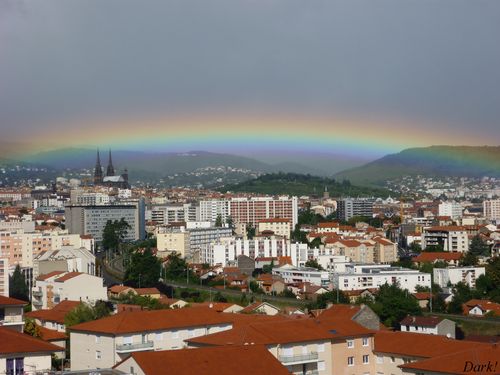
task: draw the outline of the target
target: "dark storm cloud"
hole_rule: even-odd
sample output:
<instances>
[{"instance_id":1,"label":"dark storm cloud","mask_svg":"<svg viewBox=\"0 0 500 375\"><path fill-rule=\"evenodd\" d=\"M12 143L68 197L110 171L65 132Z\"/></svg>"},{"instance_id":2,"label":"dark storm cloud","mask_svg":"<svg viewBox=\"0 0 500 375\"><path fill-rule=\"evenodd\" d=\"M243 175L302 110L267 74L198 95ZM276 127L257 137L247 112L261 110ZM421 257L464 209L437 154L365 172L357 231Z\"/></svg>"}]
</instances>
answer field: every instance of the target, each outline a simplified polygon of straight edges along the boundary
<instances>
[{"instance_id":1,"label":"dark storm cloud","mask_svg":"<svg viewBox=\"0 0 500 375\"><path fill-rule=\"evenodd\" d=\"M471 136L478 131L491 133L493 139L500 139L500 47L500 1L475 0L343 0L217 0L139 1L119 0L39 1L0 1L0 124L3 136L16 135L34 126L66 119L158 112L168 114L176 114L212 111L218 113L229 112L290 111L314 114L334 114L405 118L428 123L447 123L461 129L471 128Z\"/></svg>"}]
</instances>

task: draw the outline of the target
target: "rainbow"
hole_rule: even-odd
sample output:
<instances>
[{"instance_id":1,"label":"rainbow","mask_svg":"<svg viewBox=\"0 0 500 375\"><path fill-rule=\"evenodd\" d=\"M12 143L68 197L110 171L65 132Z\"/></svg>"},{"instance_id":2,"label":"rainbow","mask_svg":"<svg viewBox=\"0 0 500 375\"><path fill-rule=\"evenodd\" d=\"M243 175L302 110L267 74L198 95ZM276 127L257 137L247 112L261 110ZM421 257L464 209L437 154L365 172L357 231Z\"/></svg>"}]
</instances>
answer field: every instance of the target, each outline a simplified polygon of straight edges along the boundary
<instances>
[{"instance_id":1,"label":"rainbow","mask_svg":"<svg viewBox=\"0 0 500 375\"><path fill-rule=\"evenodd\" d=\"M117 119L113 120L76 122L69 125L60 126L58 134L40 132L36 139L42 144L51 144L51 148L74 146L97 146L140 151L183 152L197 150L243 154L248 152L287 153L324 153L344 155L363 158L372 158L395 152L411 147L422 147L434 144L446 144L455 145L488 143L480 139L470 140L470 134L463 134L446 126L435 126L432 131L422 129L422 125L403 120L379 121L362 119L328 118L298 116L294 117L278 116L257 117L253 116L207 116L197 116Z\"/></svg>"}]
</instances>

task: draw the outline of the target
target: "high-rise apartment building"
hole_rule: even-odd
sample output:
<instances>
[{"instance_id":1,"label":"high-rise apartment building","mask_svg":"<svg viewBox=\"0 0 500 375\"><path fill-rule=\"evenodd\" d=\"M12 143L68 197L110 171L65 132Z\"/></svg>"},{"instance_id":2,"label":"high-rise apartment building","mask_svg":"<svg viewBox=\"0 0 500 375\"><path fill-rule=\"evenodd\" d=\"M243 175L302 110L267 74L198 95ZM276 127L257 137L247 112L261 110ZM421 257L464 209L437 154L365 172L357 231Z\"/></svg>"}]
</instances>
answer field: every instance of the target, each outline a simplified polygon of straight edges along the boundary
<instances>
[{"instance_id":1,"label":"high-rise apartment building","mask_svg":"<svg viewBox=\"0 0 500 375\"><path fill-rule=\"evenodd\" d=\"M497 200L485 200L483 203L483 211L484 215L487 219L496 221L500 221L500 199L495 199Z\"/></svg>"},{"instance_id":2,"label":"high-rise apartment building","mask_svg":"<svg viewBox=\"0 0 500 375\"><path fill-rule=\"evenodd\" d=\"M375 200L372 198L345 198L337 201L337 218L341 220L347 221L355 216L360 216L373 217L373 205Z\"/></svg>"}]
</instances>

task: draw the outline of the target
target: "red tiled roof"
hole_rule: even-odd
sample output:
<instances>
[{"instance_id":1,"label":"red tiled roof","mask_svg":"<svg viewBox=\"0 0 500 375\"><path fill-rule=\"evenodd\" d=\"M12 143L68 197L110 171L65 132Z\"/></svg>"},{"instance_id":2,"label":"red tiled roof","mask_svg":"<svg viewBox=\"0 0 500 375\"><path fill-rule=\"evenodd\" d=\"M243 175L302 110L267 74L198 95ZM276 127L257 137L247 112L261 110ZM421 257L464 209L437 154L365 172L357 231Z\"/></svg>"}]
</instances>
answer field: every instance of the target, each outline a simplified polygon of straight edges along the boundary
<instances>
[{"instance_id":1,"label":"red tiled roof","mask_svg":"<svg viewBox=\"0 0 500 375\"><path fill-rule=\"evenodd\" d=\"M108 291L115 294L119 294L125 291L132 290L134 289L132 288L127 286L119 285L114 285L109 288L108 287Z\"/></svg>"},{"instance_id":2,"label":"red tiled roof","mask_svg":"<svg viewBox=\"0 0 500 375\"><path fill-rule=\"evenodd\" d=\"M152 287L154 288L134 288L134 289L138 295L149 295L160 294L160 291L156 288Z\"/></svg>"},{"instance_id":3,"label":"red tiled roof","mask_svg":"<svg viewBox=\"0 0 500 375\"><path fill-rule=\"evenodd\" d=\"M411 294L418 300L429 300L430 298L430 293L428 292L416 292Z\"/></svg>"},{"instance_id":4,"label":"red tiled roof","mask_svg":"<svg viewBox=\"0 0 500 375\"><path fill-rule=\"evenodd\" d=\"M434 226L432 227L423 229L425 230L423 231L432 232L436 232L451 231L465 231L465 228L461 226Z\"/></svg>"},{"instance_id":5,"label":"red tiled roof","mask_svg":"<svg viewBox=\"0 0 500 375\"><path fill-rule=\"evenodd\" d=\"M280 375L287 375L291 373L272 355L266 347L259 345L247 345L249 346L215 347L209 347L193 349L187 349L167 351L145 352L138 352L132 353L131 357L140 367L143 372L147 375L154 375L158 374L159 370L163 373L182 375L202 374L207 375L231 375L235 374L242 375L267 374ZM118 363L115 368L121 366Z\"/></svg>"},{"instance_id":6,"label":"red tiled roof","mask_svg":"<svg viewBox=\"0 0 500 375\"><path fill-rule=\"evenodd\" d=\"M476 306L478 306L484 311L493 311L495 314L500 316L500 304L493 302L489 300L472 299L463 304L463 306L464 314L468 314L469 311Z\"/></svg>"},{"instance_id":7,"label":"red tiled roof","mask_svg":"<svg viewBox=\"0 0 500 375\"><path fill-rule=\"evenodd\" d=\"M58 352L62 350L62 348L29 335L18 332L8 328L0 327L0 355L19 353L47 353Z\"/></svg>"},{"instance_id":8,"label":"red tiled roof","mask_svg":"<svg viewBox=\"0 0 500 375\"><path fill-rule=\"evenodd\" d=\"M0 306L22 306L27 304L29 303L18 299L17 299L0 295Z\"/></svg>"},{"instance_id":9,"label":"red tiled roof","mask_svg":"<svg viewBox=\"0 0 500 375\"><path fill-rule=\"evenodd\" d=\"M437 335L426 335L418 333L382 331L378 331L375 335L375 347L374 352L387 353L413 357L430 358L439 355L443 355L469 349L479 344L460 340L450 339L446 337Z\"/></svg>"},{"instance_id":10,"label":"red tiled roof","mask_svg":"<svg viewBox=\"0 0 500 375\"><path fill-rule=\"evenodd\" d=\"M463 254L458 252L422 252L417 256L412 259L413 262L433 262L438 260L449 261L456 261L460 260L463 256Z\"/></svg>"},{"instance_id":11,"label":"red tiled roof","mask_svg":"<svg viewBox=\"0 0 500 375\"><path fill-rule=\"evenodd\" d=\"M55 306L51 309L46 309L28 312L24 316L45 321L55 322L60 324L64 324L65 318L67 314L78 306L81 302L77 301L73 301L65 300Z\"/></svg>"},{"instance_id":12,"label":"red tiled roof","mask_svg":"<svg viewBox=\"0 0 500 375\"><path fill-rule=\"evenodd\" d=\"M82 272L69 272L64 275L54 280L56 282L64 282L75 277L79 276L83 274Z\"/></svg>"},{"instance_id":13,"label":"red tiled roof","mask_svg":"<svg viewBox=\"0 0 500 375\"><path fill-rule=\"evenodd\" d=\"M50 278L64 273L64 271L53 271L47 274L39 275L37 278L37 280L42 281L46 280Z\"/></svg>"},{"instance_id":14,"label":"red tiled roof","mask_svg":"<svg viewBox=\"0 0 500 375\"><path fill-rule=\"evenodd\" d=\"M188 327L213 325L232 322L226 314L218 313L210 309L196 308L198 309L176 309L130 312L126 312L97 320L79 324L72 326L69 330L76 331L81 331L105 333L114 335L128 333L139 332Z\"/></svg>"},{"instance_id":15,"label":"red tiled roof","mask_svg":"<svg viewBox=\"0 0 500 375\"><path fill-rule=\"evenodd\" d=\"M422 326L429 327L434 327L438 325L438 324L444 319L436 316L407 316L399 323L402 325Z\"/></svg>"},{"instance_id":16,"label":"red tiled roof","mask_svg":"<svg viewBox=\"0 0 500 375\"><path fill-rule=\"evenodd\" d=\"M65 333L57 331L58 330L49 329L44 327L38 326L40 331L41 337L39 337L43 340L48 342L53 341L59 341L67 339L67 335Z\"/></svg>"},{"instance_id":17,"label":"red tiled roof","mask_svg":"<svg viewBox=\"0 0 500 375\"><path fill-rule=\"evenodd\" d=\"M495 344L491 345L474 343L465 350L439 356L433 358L410 363L398 366L404 369L416 370L419 372L438 374L452 374L456 375L463 374L472 374L485 373L498 374L499 369L497 367L500 356L500 346ZM473 369L472 366L482 365L486 365L491 362L490 371L486 366L480 370Z\"/></svg>"}]
</instances>

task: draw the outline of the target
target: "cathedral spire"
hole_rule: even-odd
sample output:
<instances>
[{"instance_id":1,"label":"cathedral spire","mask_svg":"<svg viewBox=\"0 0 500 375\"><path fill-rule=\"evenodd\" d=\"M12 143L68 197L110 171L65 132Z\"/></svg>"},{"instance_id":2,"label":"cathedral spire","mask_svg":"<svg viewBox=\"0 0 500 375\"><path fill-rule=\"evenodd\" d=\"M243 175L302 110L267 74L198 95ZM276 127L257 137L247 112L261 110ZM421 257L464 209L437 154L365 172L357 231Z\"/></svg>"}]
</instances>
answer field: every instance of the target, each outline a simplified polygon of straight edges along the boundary
<instances>
[{"instance_id":1,"label":"cathedral spire","mask_svg":"<svg viewBox=\"0 0 500 375\"><path fill-rule=\"evenodd\" d=\"M99 149L97 149L97 155L95 168L94 175L94 184L97 185L103 182L103 174L101 165Z\"/></svg>"},{"instance_id":2,"label":"cathedral spire","mask_svg":"<svg viewBox=\"0 0 500 375\"><path fill-rule=\"evenodd\" d=\"M114 168L112 163L112 159L111 148L109 151L109 157L107 171L106 175L109 176L114 176L115 174Z\"/></svg>"}]
</instances>

